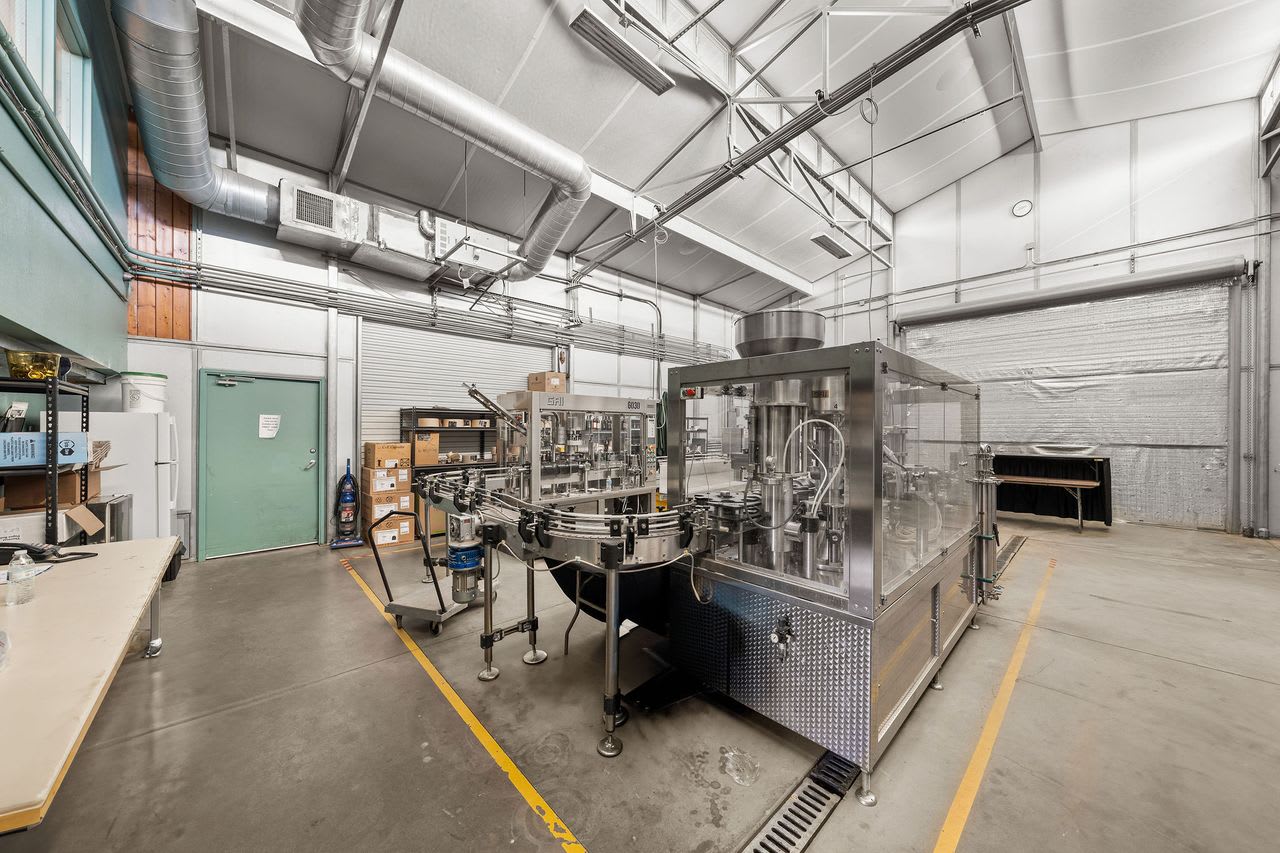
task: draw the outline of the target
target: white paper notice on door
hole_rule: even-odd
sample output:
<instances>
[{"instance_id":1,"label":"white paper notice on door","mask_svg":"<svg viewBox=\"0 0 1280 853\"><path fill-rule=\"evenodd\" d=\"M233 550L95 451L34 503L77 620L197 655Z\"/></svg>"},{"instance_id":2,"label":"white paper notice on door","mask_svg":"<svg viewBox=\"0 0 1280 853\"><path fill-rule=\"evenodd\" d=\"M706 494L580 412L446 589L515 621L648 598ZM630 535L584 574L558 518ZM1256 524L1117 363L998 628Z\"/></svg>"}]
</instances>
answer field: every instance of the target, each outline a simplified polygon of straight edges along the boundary
<instances>
[{"instance_id":1,"label":"white paper notice on door","mask_svg":"<svg viewBox=\"0 0 1280 853\"><path fill-rule=\"evenodd\" d=\"M258 425L258 437L262 439L272 439L276 437L279 431L281 420L281 415L277 414L260 414Z\"/></svg>"}]
</instances>

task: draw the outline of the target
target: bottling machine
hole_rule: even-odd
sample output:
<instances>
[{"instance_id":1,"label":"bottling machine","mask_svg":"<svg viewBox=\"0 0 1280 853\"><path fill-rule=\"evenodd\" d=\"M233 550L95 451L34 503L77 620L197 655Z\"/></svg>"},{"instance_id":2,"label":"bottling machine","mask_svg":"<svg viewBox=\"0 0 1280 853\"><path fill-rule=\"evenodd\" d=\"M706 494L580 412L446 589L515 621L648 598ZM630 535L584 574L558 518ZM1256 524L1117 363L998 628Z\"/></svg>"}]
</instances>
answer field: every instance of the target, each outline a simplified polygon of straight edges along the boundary
<instances>
[{"instance_id":1,"label":"bottling machine","mask_svg":"<svg viewBox=\"0 0 1280 853\"><path fill-rule=\"evenodd\" d=\"M675 663L695 678L855 763L862 770L859 797L871 805L871 769L926 689L981 604L995 595L994 479L989 448L979 444L979 391L958 378L872 341L822 349L825 319L813 312L767 311L741 318L737 330L739 360L671 369L666 417L668 511L653 512L655 401L516 391L493 402L473 387L468 391L501 422L498 470L427 475L416 486L422 496L455 514L475 518L477 532L466 543L483 542L486 668L479 677L494 677L493 644L512 632L531 632L529 663L539 662L534 615L508 628L493 628L489 577L496 549L505 548L532 568L536 557L603 577L601 609L606 628L602 756L618 755L622 744L613 730L626 719L618 686L618 640L625 589L631 604L661 614L647 626L667 633ZM712 446L728 457L720 471L706 463Z\"/></svg>"},{"instance_id":2,"label":"bottling machine","mask_svg":"<svg viewBox=\"0 0 1280 853\"><path fill-rule=\"evenodd\" d=\"M669 376L668 493L673 504L691 501L708 514L707 541L687 583L671 583L670 638L675 661L700 681L849 759L862 768L862 799L872 801L869 776L877 760L974 616L995 560L983 564L979 552L995 531L980 531L974 498L990 478L979 471L979 392L963 380L872 341L821 349L825 319L813 312L774 311L746 316L737 325L738 360L671 369ZM710 417L726 446L737 447L730 477L705 485L686 463L683 425L692 413Z\"/></svg>"}]
</instances>

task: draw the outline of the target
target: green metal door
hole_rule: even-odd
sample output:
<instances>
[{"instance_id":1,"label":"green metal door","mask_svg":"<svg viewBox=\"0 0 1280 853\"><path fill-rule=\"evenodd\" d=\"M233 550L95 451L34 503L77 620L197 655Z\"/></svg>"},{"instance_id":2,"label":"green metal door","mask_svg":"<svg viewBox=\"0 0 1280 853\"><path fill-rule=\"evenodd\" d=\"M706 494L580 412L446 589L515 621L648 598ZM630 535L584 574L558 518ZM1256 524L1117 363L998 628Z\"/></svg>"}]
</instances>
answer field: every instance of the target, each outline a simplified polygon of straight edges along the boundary
<instances>
[{"instance_id":1,"label":"green metal door","mask_svg":"<svg viewBox=\"0 0 1280 853\"><path fill-rule=\"evenodd\" d=\"M200 371L198 550L200 559L318 542L321 529L321 473L323 469L322 383L317 380L300 380Z\"/></svg>"}]
</instances>

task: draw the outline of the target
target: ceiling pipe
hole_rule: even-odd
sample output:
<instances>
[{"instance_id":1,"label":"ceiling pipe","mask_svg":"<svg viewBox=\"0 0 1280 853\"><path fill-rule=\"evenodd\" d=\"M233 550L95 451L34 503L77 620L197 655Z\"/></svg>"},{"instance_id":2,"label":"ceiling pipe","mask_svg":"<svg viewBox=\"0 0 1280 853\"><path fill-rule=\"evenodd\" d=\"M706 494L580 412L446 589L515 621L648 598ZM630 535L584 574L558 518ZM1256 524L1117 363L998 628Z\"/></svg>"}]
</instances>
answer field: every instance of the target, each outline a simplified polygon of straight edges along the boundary
<instances>
[{"instance_id":1,"label":"ceiling pipe","mask_svg":"<svg viewBox=\"0 0 1280 853\"><path fill-rule=\"evenodd\" d=\"M117 29L144 151L155 179L191 204L210 211L263 225L276 226L279 222L279 188L214 164L211 157L199 47L198 11L193 0L112 0L111 15Z\"/></svg>"},{"instance_id":2,"label":"ceiling pipe","mask_svg":"<svg viewBox=\"0 0 1280 853\"><path fill-rule=\"evenodd\" d=\"M592 172L582 156L532 129L505 111L392 48L385 57L374 95L449 131L553 184L518 251L525 259L506 273L510 280L524 280L541 273L591 194ZM370 0L299 0L293 18L318 61L346 83L363 89L371 77L380 42L361 28L371 5Z\"/></svg>"}]
</instances>

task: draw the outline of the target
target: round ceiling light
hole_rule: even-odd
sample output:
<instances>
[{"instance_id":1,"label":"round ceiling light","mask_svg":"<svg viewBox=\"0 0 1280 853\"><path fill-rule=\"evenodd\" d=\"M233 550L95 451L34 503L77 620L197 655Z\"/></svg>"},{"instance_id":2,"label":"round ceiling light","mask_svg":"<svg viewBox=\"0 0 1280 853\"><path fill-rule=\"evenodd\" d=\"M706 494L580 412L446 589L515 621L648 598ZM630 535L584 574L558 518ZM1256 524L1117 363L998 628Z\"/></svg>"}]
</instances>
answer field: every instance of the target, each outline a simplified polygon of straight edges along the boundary
<instances>
[{"instance_id":1,"label":"round ceiling light","mask_svg":"<svg viewBox=\"0 0 1280 853\"><path fill-rule=\"evenodd\" d=\"M696 243L688 242L687 244L682 246L678 249L678 253L683 256L690 256L698 251L699 247Z\"/></svg>"},{"instance_id":2,"label":"round ceiling light","mask_svg":"<svg viewBox=\"0 0 1280 853\"><path fill-rule=\"evenodd\" d=\"M1027 199L1023 199L1014 204L1011 211L1014 216L1020 218L1024 217L1032 211L1033 207L1033 202Z\"/></svg>"}]
</instances>

